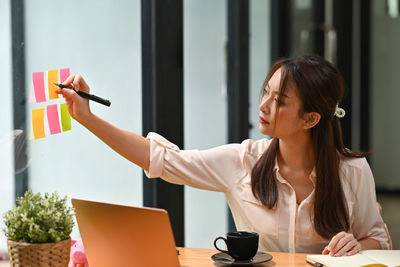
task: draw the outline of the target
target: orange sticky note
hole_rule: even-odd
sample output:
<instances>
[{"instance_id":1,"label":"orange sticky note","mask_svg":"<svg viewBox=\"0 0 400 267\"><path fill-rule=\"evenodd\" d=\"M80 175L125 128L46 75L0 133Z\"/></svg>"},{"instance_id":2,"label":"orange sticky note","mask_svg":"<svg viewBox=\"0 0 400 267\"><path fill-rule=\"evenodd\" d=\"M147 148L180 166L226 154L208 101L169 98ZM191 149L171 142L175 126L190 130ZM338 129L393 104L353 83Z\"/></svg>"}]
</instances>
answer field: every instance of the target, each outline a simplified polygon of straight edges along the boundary
<instances>
[{"instance_id":1,"label":"orange sticky note","mask_svg":"<svg viewBox=\"0 0 400 267\"><path fill-rule=\"evenodd\" d=\"M58 97L58 93L57 95L56 91L58 87L53 83L58 83L58 70L49 70L48 73L48 86L49 98L50 100L59 98Z\"/></svg>"},{"instance_id":2,"label":"orange sticky note","mask_svg":"<svg viewBox=\"0 0 400 267\"><path fill-rule=\"evenodd\" d=\"M37 109L32 109L32 124L34 139L38 139L43 138L45 137L44 122L44 118L45 108L41 108Z\"/></svg>"}]
</instances>

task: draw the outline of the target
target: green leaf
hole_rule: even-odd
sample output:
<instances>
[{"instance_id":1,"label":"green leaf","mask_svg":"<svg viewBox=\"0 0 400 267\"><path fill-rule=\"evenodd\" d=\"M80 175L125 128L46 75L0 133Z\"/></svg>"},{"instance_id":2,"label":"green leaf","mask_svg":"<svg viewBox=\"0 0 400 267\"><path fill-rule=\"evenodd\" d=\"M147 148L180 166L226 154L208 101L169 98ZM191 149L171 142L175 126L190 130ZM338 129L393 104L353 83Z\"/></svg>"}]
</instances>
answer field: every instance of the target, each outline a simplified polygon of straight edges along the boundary
<instances>
[{"instance_id":1,"label":"green leaf","mask_svg":"<svg viewBox=\"0 0 400 267\"><path fill-rule=\"evenodd\" d=\"M5 226L2 230L8 239L18 242L39 243L58 242L69 238L74 224L73 217L75 216L72 208L67 206L67 196L61 198L56 191L51 194L45 193L43 197L40 193L34 194L30 191L27 191L23 197L17 198L17 205L3 215L4 222Z\"/></svg>"}]
</instances>

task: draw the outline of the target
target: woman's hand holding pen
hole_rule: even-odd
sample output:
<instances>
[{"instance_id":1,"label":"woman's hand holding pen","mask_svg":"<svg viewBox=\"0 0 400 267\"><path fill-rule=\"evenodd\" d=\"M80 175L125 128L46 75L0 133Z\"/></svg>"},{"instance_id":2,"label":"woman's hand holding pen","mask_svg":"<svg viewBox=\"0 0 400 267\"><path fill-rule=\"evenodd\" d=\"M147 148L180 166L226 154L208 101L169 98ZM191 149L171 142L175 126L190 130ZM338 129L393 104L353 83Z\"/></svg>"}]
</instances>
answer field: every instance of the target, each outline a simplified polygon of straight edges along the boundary
<instances>
[{"instance_id":1,"label":"woman's hand holding pen","mask_svg":"<svg viewBox=\"0 0 400 267\"><path fill-rule=\"evenodd\" d=\"M340 232L332 238L329 244L324 249L322 253L324 255L328 254L332 256L338 256L349 255L347 256L353 255L357 253L361 250L361 245L359 241L352 235L354 234L344 232Z\"/></svg>"},{"instance_id":2,"label":"woman's hand holding pen","mask_svg":"<svg viewBox=\"0 0 400 267\"><path fill-rule=\"evenodd\" d=\"M92 114L90 110L89 104L89 100L81 97L73 90L68 90L59 88L56 92L63 95L65 97L69 112L74 119L83 124L85 120L89 119ZM70 75L63 84L69 86L73 87L77 91L81 91L89 93L89 87L83 78L79 75Z\"/></svg>"}]
</instances>

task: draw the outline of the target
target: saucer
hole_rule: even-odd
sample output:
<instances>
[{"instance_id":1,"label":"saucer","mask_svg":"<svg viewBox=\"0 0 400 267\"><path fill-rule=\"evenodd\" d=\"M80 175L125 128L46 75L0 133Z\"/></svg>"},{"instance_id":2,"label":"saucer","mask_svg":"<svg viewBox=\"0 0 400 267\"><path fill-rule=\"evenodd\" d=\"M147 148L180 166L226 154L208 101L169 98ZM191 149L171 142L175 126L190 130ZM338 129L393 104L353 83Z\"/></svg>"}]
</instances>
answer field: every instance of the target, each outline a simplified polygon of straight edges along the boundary
<instances>
[{"instance_id":1,"label":"saucer","mask_svg":"<svg viewBox=\"0 0 400 267\"><path fill-rule=\"evenodd\" d=\"M215 254L211 256L212 260L216 262L216 263L220 263L230 265L251 265L266 262L272 259L272 255L262 252L257 252L257 254L250 260L236 260L234 259L229 255L225 253L220 252Z\"/></svg>"}]
</instances>

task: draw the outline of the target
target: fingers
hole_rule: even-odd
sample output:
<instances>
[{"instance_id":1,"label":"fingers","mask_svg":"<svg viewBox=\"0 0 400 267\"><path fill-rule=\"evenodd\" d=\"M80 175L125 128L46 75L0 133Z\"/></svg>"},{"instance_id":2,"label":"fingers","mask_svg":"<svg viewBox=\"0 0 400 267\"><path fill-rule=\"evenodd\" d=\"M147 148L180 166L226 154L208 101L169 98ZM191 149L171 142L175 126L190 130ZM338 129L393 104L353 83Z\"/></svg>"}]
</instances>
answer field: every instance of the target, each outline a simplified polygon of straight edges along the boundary
<instances>
[{"instance_id":1,"label":"fingers","mask_svg":"<svg viewBox=\"0 0 400 267\"><path fill-rule=\"evenodd\" d=\"M73 87L76 91L80 91L89 92L89 87L88 85L81 75L77 74L78 75L73 74L69 76L63 83L65 85Z\"/></svg>"},{"instance_id":2,"label":"fingers","mask_svg":"<svg viewBox=\"0 0 400 267\"><path fill-rule=\"evenodd\" d=\"M78 95L75 91L89 92L89 87L83 78L79 75L71 75L62 83L65 85L74 88L74 90L68 89L63 89L59 88L56 92L63 95L65 98L68 109L69 112L74 119L80 122L84 121L87 118L91 115L89 104L89 100Z\"/></svg>"},{"instance_id":3,"label":"fingers","mask_svg":"<svg viewBox=\"0 0 400 267\"><path fill-rule=\"evenodd\" d=\"M346 234L345 232L341 232L339 233L333 237L327 247L330 252L329 254L332 256L336 253L337 250L336 247L338 243Z\"/></svg>"},{"instance_id":4,"label":"fingers","mask_svg":"<svg viewBox=\"0 0 400 267\"><path fill-rule=\"evenodd\" d=\"M346 256L348 251L349 251L357 245L358 241L353 238L354 239L349 240L345 244L343 241L342 244L344 244L341 249L337 251L334 255L335 256L342 256L346 254ZM338 245L342 243L340 242L339 242Z\"/></svg>"},{"instance_id":5,"label":"fingers","mask_svg":"<svg viewBox=\"0 0 400 267\"><path fill-rule=\"evenodd\" d=\"M70 100L77 101L79 96L72 90L68 89L64 89L58 88L56 91L57 94L62 94L66 99L66 101Z\"/></svg>"},{"instance_id":6,"label":"fingers","mask_svg":"<svg viewBox=\"0 0 400 267\"><path fill-rule=\"evenodd\" d=\"M73 81L74 81L75 77L74 73L73 75L72 73L62 84L69 86L71 86Z\"/></svg>"},{"instance_id":7,"label":"fingers","mask_svg":"<svg viewBox=\"0 0 400 267\"><path fill-rule=\"evenodd\" d=\"M76 74L72 83L72 86L75 90L80 91L89 92L89 87L83 78L83 77L78 74L77 76Z\"/></svg>"},{"instance_id":8,"label":"fingers","mask_svg":"<svg viewBox=\"0 0 400 267\"><path fill-rule=\"evenodd\" d=\"M354 255L354 254L358 253L361 249L361 245L360 244L354 236L350 233L340 232L332 238L330 242L327 247L323 250L322 254L328 254L332 256Z\"/></svg>"},{"instance_id":9,"label":"fingers","mask_svg":"<svg viewBox=\"0 0 400 267\"><path fill-rule=\"evenodd\" d=\"M359 243L355 246L348 252L347 253L348 256L354 255L361 251L361 247L362 248L360 243L358 242L356 243Z\"/></svg>"},{"instance_id":10,"label":"fingers","mask_svg":"<svg viewBox=\"0 0 400 267\"><path fill-rule=\"evenodd\" d=\"M340 251L344 249L351 241L355 240L352 234L347 234L345 233L340 240L339 239L336 245L334 249L333 247L333 251L332 251L335 255L340 253ZM353 246L355 245L354 243ZM350 249L352 246L349 248ZM340 254L339 256L341 256Z\"/></svg>"}]
</instances>

